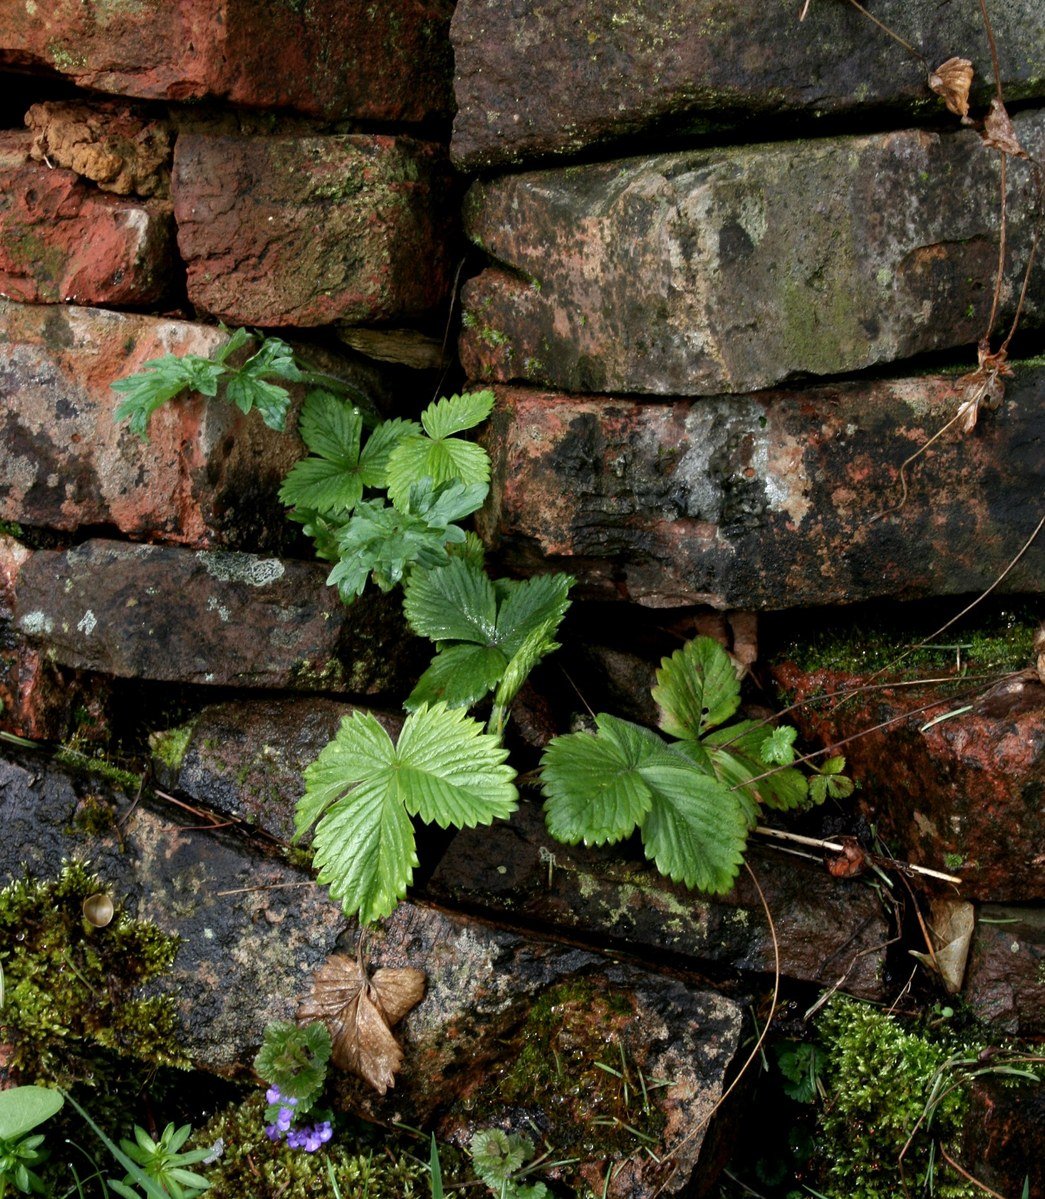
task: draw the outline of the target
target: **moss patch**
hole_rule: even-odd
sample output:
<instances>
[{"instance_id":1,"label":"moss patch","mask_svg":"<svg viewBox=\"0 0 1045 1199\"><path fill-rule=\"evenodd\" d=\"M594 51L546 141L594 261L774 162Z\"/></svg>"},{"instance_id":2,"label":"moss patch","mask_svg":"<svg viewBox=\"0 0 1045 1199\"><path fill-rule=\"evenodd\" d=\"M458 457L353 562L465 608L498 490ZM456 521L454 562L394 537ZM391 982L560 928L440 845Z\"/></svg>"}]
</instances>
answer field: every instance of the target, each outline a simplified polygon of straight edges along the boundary
<instances>
[{"instance_id":1,"label":"moss patch","mask_svg":"<svg viewBox=\"0 0 1045 1199\"><path fill-rule=\"evenodd\" d=\"M194 1146L209 1146L220 1140L223 1145L222 1155L206 1174L211 1184L208 1199L340 1199L424 1199L431 1194L425 1167L406 1148L400 1138L351 1124L337 1125L334 1138L323 1150L312 1154L269 1141L264 1132L265 1097L259 1092L240 1104L224 1109L196 1134ZM331 1183L328 1166L336 1182L336 1191Z\"/></svg>"},{"instance_id":2,"label":"moss patch","mask_svg":"<svg viewBox=\"0 0 1045 1199\"><path fill-rule=\"evenodd\" d=\"M172 967L178 940L120 911L106 928L95 928L83 918L82 904L89 895L106 890L105 884L82 863L67 863L56 879L44 881L27 878L15 881L0 891L0 960L5 976L6 1002L0 1013L0 1041L11 1045L10 1065L16 1074L30 1080L52 1081L64 1086L94 1076L93 1056L99 1047L150 1063L179 1066L188 1064L178 1046L178 1023L173 999L166 996L142 997L140 988Z\"/></svg>"}]
</instances>

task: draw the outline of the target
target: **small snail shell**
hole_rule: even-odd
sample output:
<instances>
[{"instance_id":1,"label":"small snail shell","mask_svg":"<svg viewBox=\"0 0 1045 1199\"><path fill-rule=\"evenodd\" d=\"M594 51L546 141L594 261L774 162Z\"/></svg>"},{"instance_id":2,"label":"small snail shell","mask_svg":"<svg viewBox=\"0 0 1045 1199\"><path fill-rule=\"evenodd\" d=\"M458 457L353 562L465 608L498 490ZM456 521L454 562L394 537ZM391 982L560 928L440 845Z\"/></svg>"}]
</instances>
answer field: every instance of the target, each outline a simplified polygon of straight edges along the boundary
<instances>
[{"instance_id":1,"label":"small snail shell","mask_svg":"<svg viewBox=\"0 0 1045 1199\"><path fill-rule=\"evenodd\" d=\"M92 925L98 928L105 928L113 918L115 909L112 899L107 894L100 892L87 897L83 902L82 912L85 919Z\"/></svg>"}]
</instances>

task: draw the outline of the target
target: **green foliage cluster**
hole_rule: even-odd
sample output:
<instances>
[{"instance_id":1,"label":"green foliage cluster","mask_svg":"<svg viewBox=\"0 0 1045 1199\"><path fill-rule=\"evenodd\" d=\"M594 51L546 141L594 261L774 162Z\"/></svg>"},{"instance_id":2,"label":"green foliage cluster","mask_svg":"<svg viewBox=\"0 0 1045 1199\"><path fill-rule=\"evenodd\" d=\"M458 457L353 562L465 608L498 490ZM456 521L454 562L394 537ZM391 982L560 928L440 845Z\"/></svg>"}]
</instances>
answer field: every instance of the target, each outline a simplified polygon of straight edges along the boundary
<instances>
[{"instance_id":1,"label":"green foliage cluster","mask_svg":"<svg viewBox=\"0 0 1045 1199\"><path fill-rule=\"evenodd\" d=\"M106 928L95 928L82 917L83 900L105 888L83 863L66 863L55 880L19 879L0 891L0 961L5 981L5 1003L0 1012L0 1041L11 1045L10 1063L14 1071L67 1086L77 1080L93 1080L98 1046L157 1065L185 1065L185 1059L178 1049L178 1021L171 996L140 996L139 989L171 968L178 943L153 925L120 912Z\"/></svg>"},{"instance_id":2,"label":"green foliage cluster","mask_svg":"<svg viewBox=\"0 0 1045 1199\"><path fill-rule=\"evenodd\" d=\"M793 765L795 729L748 720L725 725L740 705L740 686L733 665L724 649L710 637L698 637L661 663L653 693L660 712L659 726L671 742L642 726L603 713L596 717L597 732L569 734L552 739L543 756L541 783L545 793L547 825L553 836L567 844L610 845L640 831L646 854L663 874L690 887L717 894L730 890L738 871L750 829L757 823L761 805L783 811L852 791L852 783L841 774L845 759L830 759L810 781Z\"/></svg>"},{"instance_id":3,"label":"green foliage cluster","mask_svg":"<svg viewBox=\"0 0 1045 1199\"><path fill-rule=\"evenodd\" d=\"M330 1034L325 1024L315 1021L303 1026L289 1021L273 1021L266 1026L262 1045L254 1063L255 1070L264 1081L279 1089L283 1097L296 1100L296 1115L303 1115L311 1109L322 1093L325 1083L332 1046ZM268 1121L275 1119L274 1110L268 1113ZM269 1105L276 1110L281 1105Z\"/></svg>"},{"instance_id":4,"label":"green foliage cluster","mask_svg":"<svg viewBox=\"0 0 1045 1199\"><path fill-rule=\"evenodd\" d=\"M157 1141L138 1125L134 1127L134 1139L121 1139L120 1148L127 1158L135 1165L171 1199L196 1199L208 1189L210 1184L206 1178L188 1167L207 1161L212 1155L209 1148L183 1149L192 1132L191 1126L184 1125L176 1129L174 1123L168 1123ZM108 1187L122 1199L142 1199L142 1193L131 1185L138 1180L129 1172L122 1181L109 1180Z\"/></svg>"},{"instance_id":5,"label":"green foliage cluster","mask_svg":"<svg viewBox=\"0 0 1045 1199\"><path fill-rule=\"evenodd\" d=\"M387 916L407 891L417 860L412 819L467 828L511 815L518 797L501 739L512 703L532 669L559 645L554 638L569 605L570 576L556 573L526 580L490 579L484 569L482 545L459 525L485 501L491 471L487 451L462 436L489 417L495 398L489 390L439 399L413 420L368 421L361 410L327 387L316 387L304 399L298 429L310 453L290 470L280 496L332 568L328 580L350 604L372 580L382 591L404 585L404 614L413 631L435 643L436 655L405 702L408 716L396 743L372 716L358 713L347 719L307 773L295 825L299 838L315 825L314 849L321 882L364 924ZM739 684L731 661L715 641L700 637L662 663L655 692L667 740L650 730L602 713L596 735L574 734L552 740L541 765L548 827L564 843L610 844L640 831L648 856L666 876L707 892L730 889L761 805L784 810L852 791L839 757L815 772L811 784L794 765L794 729L747 721L725 726L740 704ZM270 338L238 369L227 364L250 338L240 329L212 360L160 358L142 374L114 385L127 397L117 411L142 433L157 405L191 387L212 396L220 389L245 412L256 406L275 428L285 424L290 396L268 377L288 382L314 382L283 343ZM493 694L486 727L465 712Z\"/></svg>"},{"instance_id":6,"label":"green foliage cluster","mask_svg":"<svg viewBox=\"0 0 1045 1199\"><path fill-rule=\"evenodd\" d=\"M33 1129L48 1120L60 1110L64 1102L61 1094L54 1090L38 1086L19 1086L0 1092L0 1199L11 1185L22 1194L44 1193L47 1187L34 1168L45 1160L45 1151L40 1148L45 1138L43 1134L29 1135Z\"/></svg>"},{"instance_id":7,"label":"green foliage cluster","mask_svg":"<svg viewBox=\"0 0 1045 1199\"><path fill-rule=\"evenodd\" d=\"M934 1152L936 1144L950 1142L959 1133L968 1102L968 1087L938 1088L939 1080L960 1063L975 1063L980 1046L970 1045L947 1031L930 1038L885 1012L855 1000L839 996L826 1006L817 1022L823 1050L820 1077L825 1094L819 1122L819 1152L825 1164L829 1199L892 1199L904 1193L899 1157L919 1121L923 1121L903 1159L904 1176L909 1194L932 1194L938 1199L972 1199L978 1190L949 1171Z\"/></svg>"},{"instance_id":8,"label":"green foliage cluster","mask_svg":"<svg viewBox=\"0 0 1045 1199\"><path fill-rule=\"evenodd\" d=\"M527 1183L519 1177L534 1156L534 1146L530 1139L518 1133L506 1133L499 1129L491 1128L476 1132L470 1141L469 1151L475 1173L498 1199L549 1199L548 1188L541 1182Z\"/></svg>"},{"instance_id":9,"label":"green foliage cluster","mask_svg":"<svg viewBox=\"0 0 1045 1199\"><path fill-rule=\"evenodd\" d=\"M337 1137L319 1153L305 1153L289 1148L284 1140L270 1141L265 1135L265 1098L257 1092L241 1103L221 1111L201 1129L197 1137L202 1144L221 1143L222 1153L208 1169L209 1199L343 1199L366 1195L371 1199L429 1199L428 1166L420 1162L394 1134L384 1130L340 1127Z\"/></svg>"}]
</instances>

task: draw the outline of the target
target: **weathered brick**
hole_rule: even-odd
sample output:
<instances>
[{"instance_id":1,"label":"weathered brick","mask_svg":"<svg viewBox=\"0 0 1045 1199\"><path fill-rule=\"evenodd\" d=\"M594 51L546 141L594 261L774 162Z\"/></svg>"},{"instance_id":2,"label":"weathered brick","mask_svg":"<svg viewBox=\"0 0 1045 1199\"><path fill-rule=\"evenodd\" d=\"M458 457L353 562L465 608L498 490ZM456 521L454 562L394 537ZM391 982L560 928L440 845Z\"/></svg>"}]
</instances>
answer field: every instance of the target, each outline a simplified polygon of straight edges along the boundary
<instances>
[{"instance_id":1,"label":"weathered brick","mask_svg":"<svg viewBox=\"0 0 1045 1199\"><path fill-rule=\"evenodd\" d=\"M972 435L947 434L906 471L910 494L901 506L900 466L952 417L964 393L953 375L840 383L797 391L652 403L622 397L588 398L497 386L498 405L484 437L493 459L491 496L480 517L482 533L504 560L525 570L566 568L592 596L627 598L654 607L708 603L719 608L776 609L886 597L904 598L977 592L993 583L1032 534L1040 509L1045 463L1039 448L1045 367L1021 367L999 412L985 415ZM999 587L1012 592L1045 590L1045 549L1032 544Z\"/></svg>"},{"instance_id":2,"label":"weathered brick","mask_svg":"<svg viewBox=\"0 0 1045 1199\"><path fill-rule=\"evenodd\" d=\"M45 3L0 5L0 64L63 74L84 88L145 98L175 100L223 99L253 108L289 108L319 117L416 121L450 113L452 60L447 32L453 0L308 0L124 0L49 0Z\"/></svg>"},{"instance_id":3,"label":"weathered brick","mask_svg":"<svg viewBox=\"0 0 1045 1199\"><path fill-rule=\"evenodd\" d=\"M273 326L408 320L433 313L447 300L450 281L449 247L451 196L443 152L438 147L406 138L356 135L313 137L227 137L183 134L177 140L172 186L180 249L187 263L189 296L203 310L234 323Z\"/></svg>"},{"instance_id":4,"label":"weathered brick","mask_svg":"<svg viewBox=\"0 0 1045 1199\"><path fill-rule=\"evenodd\" d=\"M452 145L456 163L467 169L579 151L631 135L704 134L738 124L789 115L805 119L882 110L945 116L942 103L930 93L920 66L849 4L813 1L803 23L793 0L667 0L623 4L609 0L458 0L451 28L456 63L455 86L458 108ZM961 0L875 0L872 13L921 50L932 67L957 54L972 59L977 69L973 102L990 99L990 52L978 6ZM990 8L1007 98L1045 95L1045 29L1038 0L1010 0Z\"/></svg>"},{"instance_id":5,"label":"weathered brick","mask_svg":"<svg viewBox=\"0 0 1045 1199\"><path fill-rule=\"evenodd\" d=\"M16 583L15 623L19 632L60 664L120 677L190 683L372 695L397 692L413 667L417 641L405 634L397 597L370 593L348 609L325 583L328 566L224 551L197 551L92 540L66 552L37 551L21 566Z\"/></svg>"},{"instance_id":6,"label":"weathered brick","mask_svg":"<svg viewBox=\"0 0 1045 1199\"><path fill-rule=\"evenodd\" d=\"M984 904L979 910L966 973L963 997L977 1017L1000 1032L1025 1037L1045 1037L1045 912L1039 907L1006 907ZM1042 864L1040 858L1036 866L1040 872Z\"/></svg>"},{"instance_id":7,"label":"weathered brick","mask_svg":"<svg viewBox=\"0 0 1045 1199\"><path fill-rule=\"evenodd\" d=\"M276 494L288 468L304 452L298 437L269 430L257 416L245 417L231 405L194 396L160 408L151 419L149 442L144 442L113 418L119 397L109 384L141 369L143 363L168 353L210 355L227 340L222 330L199 324L76 307L48 308L0 302L0 369L5 401L0 413L0 518L62 531L85 526L109 526L128 536L198 546L220 545L253 550L280 549L294 534ZM377 370L327 356L318 361L322 369L334 371L375 397L384 397L388 388Z\"/></svg>"},{"instance_id":8,"label":"weathered brick","mask_svg":"<svg viewBox=\"0 0 1045 1199\"><path fill-rule=\"evenodd\" d=\"M671 883L646 864L633 860L619 848L566 847L549 837L539 808L525 803L509 822L457 834L425 890L438 902L485 912L490 918L526 921L571 931L583 939L611 943L632 953L671 953L697 969L708 965L764 973L774 970L774 938L779 950L782 976L829 987L845 976L844 990L872 999L883 995L888 922L872 890L856 881L833 879L825 872L769 851L754 850L748 857L775 919L775 933L770 933L757 892L744 872L728 896L708 897Z\"/></svg>"},{"instance_id":9,"label":"weathered brick","mask_svg":"<svg viewBox=\"0 0 1045 1199\"><path fill-rule=\"evenodd\" d=\"M171 205L165 201L118 198L89 187L72 170L56 169L29 160L30 135L26 133L0 133L0 295L35 303L67 302L108 305L146 305L158 301L169 290L173 263Z\"/></svg>"},{"instance_id":10,"label":"weathered brick","mask_svg":"<svg viewBox=\"0 0 1045 1199\"><path fill-rule=\"evenodd\" d=\"M463 290L462 359L473 378L528 381L573 391L703 395L766 388L800 373L834 375L936 349L976 343L987 323L997 268L999 224L998 156L972 130L944 134L911 131L680 153L502 177L473 187L466 200L466 229L495 262ZM1002 297L1002 316L1013 311L1032 238L1036 185L1031 163L1010 160L1008 171L1008 262ZM1038 110L1014 118L1018 135L1033 156L1045 151L1045 115ZM1039 324L1045 312L1045 265L1038 256L1031 281L1023 324Z\"/></svg>"},{"instance_id":11,"label":"weathered brick","mask_svg":"<svg viewBox=\"0 0 1045 1199\"><path fill-rule=\"evenodd\" d=\"M787 661L774 667L774 677L790 699L801 704L790 717L812 744L828 747L844 742L848 773L864 785L858 802L897 857L961 877L961 898L1005 902L1026 902L1045 898L1045 816L1040 799L1045 788L1045 688L1031 670L993 686L975 682L963 687L960 678L943 686L891 687L881 673L872 676L828 670L802 670ZM816 701L817 697L854 692L844 703Z\"/></svg>"}]
</instances>

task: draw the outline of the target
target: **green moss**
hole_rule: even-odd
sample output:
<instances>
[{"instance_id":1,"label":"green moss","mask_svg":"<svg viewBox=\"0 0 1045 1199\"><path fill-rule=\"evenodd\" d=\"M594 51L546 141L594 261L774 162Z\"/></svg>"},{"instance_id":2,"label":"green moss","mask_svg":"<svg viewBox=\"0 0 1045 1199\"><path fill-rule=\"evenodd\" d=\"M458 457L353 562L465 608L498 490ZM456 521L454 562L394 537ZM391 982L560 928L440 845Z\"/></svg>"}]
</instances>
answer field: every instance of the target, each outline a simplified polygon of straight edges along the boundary
<instances>
[{"instance_id":1,"label":"green moss","mask_svg":"<svg viewBox=\"0 0 1045 1199\"><path fill-rule=\"evenodd\" d=\"M67 1086L78 1080L95 1078L92 1057L99 1047L154 1064L187 1065L178 1045L178 1025L174 1000L167 996L141 997L139 989L171 968L177 949L177 939L120 911L106 928L96 928L83 919L82 904L87 897L107 888L83 863L66 863L56 879L45 881L24 878L0 890L0 964L4 970L6 1001L0 1013L0 1040L11 1045L11 1068L25 1077Z\"/></svg>"},{"instance_id":2,"label":"green moss","mask_svg":"<svg viewBox=\"0 0 1045 1199\"><path fill-rule=\"evenodd\" d=\"M207 1199L339 1199L418 1199L431 1195L425 1168L399 1138L347 1124L336 1128L334 1139L324 1149L313 1154L288 1148L284 1142L270 1142L264 1133L265 1098L259 1092L242 1103L223 1110L198 1132L193 1142L198 1147L223 1142L224 1152L207 1174L211 1185ZM337 1191L329 1182L328 1165L336 1181Z\"/></svg>"},{"instance_id":3,"label":"green moss","mask_svg":"<svg viewBox=\"0 0 1045 1199\"><path fill-rule=\"evenodd\" d=\"M913 678L930 673L934 675L956 670L960 659L962 669L974 673L992 670L1014 670L1030 664L1037 622L1029 609L1013 605L986 618L975 627L956 626L927 646L908 652L908 647L920 641L942 621L937 620L920 628L879 620L863 619L859 622L827 627L820 632L794 640L783 647L777 657L793 661L804 671L824 670L860 674L891 668L890 677Z\"/></svg>"},{"instance_id":4,"label":"green moss","mask_svg":"<svg viewBox=\"0 0 1045 1199\"><path fill-rule=\"evenodd\" d=\"M640 1077L648 1059L648 1049L633 1033L635 1012L631 1001L623 994L580 978L550 988L535 1000L522 1024L509 1037L514 1050L504 1056L510 1064L500 1075L487 1078L469 1116L478 1125L497 1122L506 1108L537 1107L550 1119L544 1134L559 1156L617 1157L633 1154L640 1145L631 1128L655 1139L664 1126L664 1115L653 1101L644 1101Z\"/></svg>"},{"instance_id":5,"label":"green moss","mask_svg":"<svg viewBox=\"0 0 1045 1199\"><path fill-rule=\"evenodd\" d=\"M23 528L19 523L11 521L0 521L0 535L12 537L19 540L23 535Z\"/></svg>"},{"instance_id":6,"label":"green moss","mask_svg":"<svg viewBox=\"0 0 1045 1199\"><path fill-rule=\"evenodd\" d=\"M180 769L195 726L195 721L190 721L182 725L168 730L153 732L149 737L149 743L153 756L174 773Z\"/></svg>"},{"instance_id":7,"label":"green moss","mask_svg":"<svg viewBox=\"0 0 1045 1199\"><path fill-rule=\"evenodd\" d=\"M827 1094L820 1114L819 1152L826 1171L825 1194L832 1199L894 1199L905 1192L899 1165L900 1155L924 1112L938 1080L944 1076L946 1093L935 1107L928 1128L924 1119L903 1158L907 1191L911 1194L931 1193L937 1199L972 1199L978 1192L974 1187L941 1165L935 1145L955 1143L970 1099L967 1086L947 1087L963 1076L955 1061L975 1062L981 1046L964 1042L948 1031L928 1035L871 1006L845 997L831 1001L818 1021L827 1064L822 1078ZM935 1174L931 1189L928 1182L935 1158Z\"/></svg>"},{"instance_id":8,"label":"green moss","mask_svg":"<svg viewBox=\"0 0 1045 1199\"><path fill-rule=\"evenodd\" d=\"M143 774L130 771L117 765L102 755L87 753L73 745L59 747L54 756L56 762L73 770L90 774L98 777L133 795L137 793L143 782Z\"/></svg>"}]
</instances>

